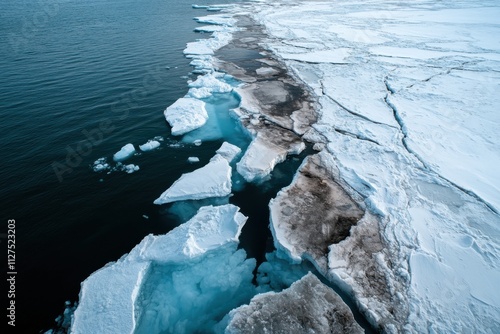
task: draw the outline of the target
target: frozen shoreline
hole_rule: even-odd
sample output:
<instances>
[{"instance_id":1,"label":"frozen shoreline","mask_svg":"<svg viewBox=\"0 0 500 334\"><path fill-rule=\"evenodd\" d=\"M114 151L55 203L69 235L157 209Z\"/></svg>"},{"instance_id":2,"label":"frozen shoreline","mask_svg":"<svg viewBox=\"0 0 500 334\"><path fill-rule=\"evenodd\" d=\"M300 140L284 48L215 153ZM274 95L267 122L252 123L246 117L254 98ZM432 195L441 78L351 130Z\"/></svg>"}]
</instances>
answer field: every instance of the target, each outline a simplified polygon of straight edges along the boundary
<instances>
[{"instance_id":1,"label":"frozen shoreline","mask_svg":"<svg viewBox=\"0 0 500 334\"><path fill-rule=\"evenodd\" d=\"M322 142L327 148L322 154L331 157L339 179L363 198L364 205L380 222L371 228L361 223L351 229L351 236L339 243L332 244L324 255L328 257L328 276L353 294L372 324L388 332L411 331L460 332L470 330L482 332L498 331L499 297L495 284L500 278L499 209L500 191L496 169L500 161L497 126L500 122L497 111L500 101L494 89L500 84L499 64L500 45L490 38L500 32L496 17L500 8L486 1L458 4L450 1L437 4L426 1L414 2L411 7L378 1L363 4L343 1L334 2L298 2L291 7L268 3L260 5L254 15L272 37L265 45L284 59L285 64L314 91L318 99L319 119L313 126L316 132L308 135L311 140ZM276 246L291 250L293 245L301 244L306 250L311 247L307 242L314 234L303 236L290 234ZM366 255L356 242L373 233L380 236L383 248L377 247ZM369 282L374 279L384 281L388 292L371 291ZM315 259L314 252L306 251L300 258ZM305 226L318 222L305 219ZM290 212L298 213L292 205Z\"/></svg>"},{"instance_id":2,"label":"frozen shoreline","mask_svg":"<svg viewBox=\"0 0 500 334\"><path fill-rule=\"evenodd\" d=\"M375 328L386 332L419 331L456 332L471 330L483 332L499 330L500 296L494 286L500 279L499 185L493 177L499 150L495 125L500 123L495 111L500 105L495 89L500 82L500 46L483 36L500 30L492 13L500 12L500 7L485 9L479 0L473 9L447 3L434 8L432 3L420 0L411 10L382 2L373 2L365 6L345 1L335 2L298 2L289 7L281 3L256 3L240 8L218 16L231 30L213 29L216 39L190 43L185 53L190 54L197 71L211 71L212 66L229 73L246 84L238 89L243 101L236 113L255 138L236 168L248 182L265 179L274 166L291 153L301 152L304 137L322 152L308 158L293 180L270 204L272 228L278 255L290 262L311 261L323 275L353 296L359 308ZM262 42L273 54L264 54L259 66L238 67L223 57L216 61L217 50L237 32L239 37L230 46L262 50ZM297 99L288 85L295 85L275 57L313 92L314 96L300 95L303 103L289 109L286 103ZM456 42L425 26L415 32L415 23L431 25L460 36L464 25L471 24L473 37ZM266 28L268 36L261 37L262 29L248 18L255 19ZM473 94L481 83L481 104ZM281 104L288 112L278 113L271 107ZM199 22L214 23L216 18L206 17ZM457 168L457 160L469 168ZM325 220L315 214L319 207ZM243 25L236 28L237 17ZM421 47L408 47L409 42ZM480 118L469 110L481 113ZM490 26L480 26L490 20Z\"/></svg>"}]
</instances>

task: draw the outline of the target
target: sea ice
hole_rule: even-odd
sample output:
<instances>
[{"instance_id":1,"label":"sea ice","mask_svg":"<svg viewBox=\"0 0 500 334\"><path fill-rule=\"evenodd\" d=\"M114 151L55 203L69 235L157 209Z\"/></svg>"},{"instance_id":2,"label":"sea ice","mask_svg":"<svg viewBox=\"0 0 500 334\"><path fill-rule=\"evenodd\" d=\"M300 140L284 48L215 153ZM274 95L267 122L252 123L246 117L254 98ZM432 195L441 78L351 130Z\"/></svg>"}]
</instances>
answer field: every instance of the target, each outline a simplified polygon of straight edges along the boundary
<instances>
[{"instance_id":1,"label":"sea ice","mask_svg":"<svg viewBox=\"0 0 500 334\"><path fill-rule=\"evenodd\" d=\"M229 204L222 206L201 208L195 217L166 234L158 236L148 235L129 253L116 262L109 264L95 272L82 283L79 304L75 312L71 328L71 333L157 333L165 331L180 333L188 333L198 330L207 330L232 308L248 301L254 293L254 288L251 283L255 260L245 260L246 256L244 250L236 250L239 235L247 218L240 213L238 207Z\"/></svg>"},{"instance_id":2,"label":"sea ice","mask_svg":"<svg viewBox=\"0 0 500 334\"><path fill-rule=\"evenodd\" d=\"M166 119L172 127L172 135L181 135L198 128L202 126L206 123L208 116L204 102L197 99L189 98L180 98L173 104L166 109L164 113Z\"/></svg>"},{"instance_id":3,"label":"sea ice","mask_svg":"<svg viewBox=\"0 0 500 334\"><path fill-rule=\"evenodd\" d=\"M228 196L231 192L231 168L228 161L223 156L216 154L208 164L190 173L184 174L157 199L153 202L158 205L183 200L187 200L202 199L212 197L221 197Z\"/></svg>"},{"instance_id":4,"label":"sea ice","mask_svg":"<svg viewBox=\"0 0 500 334\"><path fill-rule=\"evenodd\" d=\"M349 308L333 290L323 284L314 274L310 273L293 284L287 289L279 293L271 292L255 296L248 305L242 306L230 312L229 317L229 323L225 331L226 334L257 333L364 333L363 329L357 324Z\"/></svg>"},{"instance_id":5,"label":"sea ice","mask_svg":"<svg viewBox=\"0 0 500 334\"><path fill-rule=\"evenodd\" d=\"M205 75L198 77L196 81L189 83L190 90L188 92L188 96L199 99L211 97L215 93L227 93L232 91L233 89L230 85L218 79L213 73L210 73Z\"/></svg>"},{"instance_id":6,"label":"sea ice","mask_svg":"<svg viewBox=\"0 0 500 334\"><path fill-rule=\"evenodd\" d=\"M238 147L227 142L223 142L222 146L215 152L224 158L230 163L241 153L241 149Z\"/></svg>"},{"instance_id":7,"label":"sea ice","mask_svg":"<svg viewBox=\"0 0 500 334\"><path fill-rule=\"evenodd\" d=\"M129 174L133 173L139 170L141 168L138 166L133 164L129 164L127 165L123 165L122 170Z\"/></svg>"},{"instance_id":8,"label":"sea ice","mask_svg":"<svg viewBox=\"0 0 500 334\"><path fill-rule=\"evenodd\" d=\"M500 44L491 37L500 34L496 18L500 13L500 6L489 1L474 1L466 3L447 1L438 4L418 0L405 8L386 1L374 1L358 4L351 1L321 2L300 1L291 6L262 3L255 5L252 12L272 37L267 46L284 59L285 64L317 94L319 119L307 137L315 139L334 161L339 171L334 173L348 193L362 195L366 216L352 227L346 239L325 249L328 259L328 278L353 295L361 310L371 323L386 332L495 332L499 330L500 297L493 286L497 281L500 255L499 179L493 171L499 163L498 108L500 101L498 97ZM344 50L346 56L324 62L329 50ZM303 257L302 253L291 247L291 256ZM291 233L291 241L304 235ZM319 229L317 237L321 240L323 229Z\"/></svg>"},{"instance_id":9,"label":"sea ice","mask_svg":"<svg viewBox=\"0 0 500 334\"><path fill-rule=\"evenodd\" d=\"M134 145L129 143L121 148L118 152L114 154L113 159L114 161L119 162L123 161L129 158L134 155L136 151Z\"/></svg>"},{"instance_id":10,"label":"sea ice","mask_svg":"<svg viewBox=\"0 0 500 334\"><path fill-rule=\"evenodd\" d=\"M269 141L266 134L259 133L255 139L251 143L241 160L237 165L237 171L249 182L261 180L270 174L276 165L277 164L285 160L288 154L298 154L305 148L305 144L297 138L290 138L282 137L278 143L279 145Z\"/></svg>"},{"instance_id":11,"label":"sea ice","mask_svg":"<svg viewBox=\"0 0 500 334\"><path fill-rule=\"evenodd\" d=\"M148 142L142 145L139 145L139 148L144 152L153 150L159 147L160 146L160 142L155 140L148 140Z\"/></svg>"},{"instance_id":12,"label":"sea ice","mask_svg":"<svg viewBox=\"0 0 500 334\"><path fill-rule=\"evenodd\" d=\"M188 162L191 163L196 163L200 161L201 160L197 157L188 157Z\"/></svg>"}]
</instances>

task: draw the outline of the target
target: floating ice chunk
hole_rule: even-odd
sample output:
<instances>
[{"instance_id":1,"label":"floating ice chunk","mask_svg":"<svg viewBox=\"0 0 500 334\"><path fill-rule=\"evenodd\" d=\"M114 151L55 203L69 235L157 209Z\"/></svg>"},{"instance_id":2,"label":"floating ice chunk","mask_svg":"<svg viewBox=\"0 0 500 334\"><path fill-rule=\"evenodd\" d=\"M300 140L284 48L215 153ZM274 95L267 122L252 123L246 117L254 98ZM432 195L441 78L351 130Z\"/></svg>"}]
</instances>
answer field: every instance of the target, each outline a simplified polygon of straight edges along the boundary
<instances>
[{"instance_id":1,"label":"floating ice chunk","mask_svg":"<svg viewBox=\"0 0 500 334\"><path fill-rule=\"evenodd\" d=\"M231 168L227 160L221 156L217 154L208 164L190 173L184 174L168 189L157 199L153 202L159 205L181 200L190 200L214 197L221 197L228 196L231 192Z\"/></svg>"},{"instance_id":2,"label":"floating ice chunk","mask_svg":"<svg viewBox=\"0 0 500 334\"><path fill-rule=\"evenodd\" d=\"M210 7L207 5L201 5L193 4L192 7L194 9L207 9Z\"/></svg>"},{"instance_id":3,"label":"floating ice chunk","mask_svg":"<svg viewBox=\"0 0 500 334\"><path fill-rule=\"evenodd\" d=\"M241 153L241 149L238 147L227 142L224 142L220 148L216 151L216 153L224 158L230 163Z\"/></svg>"},{"instance_id":4,"label":"floating ice chunk","mask_svg":"<svg viewBox=\"0 0 500 334\"><path fill-rule=\"evenodd\" d=\"M113 159L113 160L118 162L123 161L131 157L136 151L134 145L129 143L121 148L121 150L114 154Z\"/></svg>"},{"instance_id":5,"label":"floating ice chunk","mask_svg":"<svg viewBox=\"0 0 500 334\"><path fill-rule=\"evenodd\" d=\"M199 23L217 25L222 25L231 27L232 26L236 23L236 19L233 16L224 14L220 14L216 15L211 15L200 17L196 17L195 20Z\"/></svg>"},{"instance_id":6,"label":"floating ice chunk","mask_svg":"<svg viewBox=\"0 0 500 334\"><path fill-rule=\"evenodd\" d=\"M363 329L357 324L350 309L334 291L323 283L313 274L309 273L300 280L294 283L287 289L280 293L271 292L255 296L248 305L242 306L230 312L229 317L229 324L224 332L228 334L258 333L364 333Z\"/></svg>"},{"instance_id":7,"label":"floating ice chunk","mask_svg":"<svg viewBox=\"0 0 500 334\"><path fill-rule=\"evenodd\" d=\"M92 167L94 172L99 172L104 171L110 169L110 165L107 162L107 158L105 157L103 157L98 159L94 162Z\"/></svg>"},{"instance_id":8,"label":"floating ice chunk","mask_svg":"<svg viewBox=\"0 0 500 334\"><path fill-rule=\"evenodd\" d=\"M123 165L122 170L130 174L135 172L139 170L141 168L138 166L133 164L129 164L127 165Z\"/></svg>"},{"instance_id":9,"label":"floating ice chunk","mask_svg":"<svg viewBox=\"0 0 500 334\"><path fill-rule=\"evenodd\" d=\"M239 207L229 204L222 206L201 208L193 218L165 235L158 236L148 235L127 255L95 272L83 282L79 298L80 302L75 312L71 329L71 333L159 333L167 330L169 326L181 326L192 323L202 327L203 322L214 322L217 317L249 299L254 290L251 283L255 260L246 260L244 250L235 251L241 230L247 218L239 212ZM227 304L228 309L220 309L221 299ZM176 309L182 312L158 312ZM186 328L187 332L195 332L196 330ZM109 289L111 281L114 288ZM151 313L156 315L150 320ZM203 255L210 251L210 256ZM160 308L152 310L155 306Z\"/></svg>"},{"instance_id":10,"label":"floating ice chunk","mask_svg":"<svg viewBox=\"0 0 500 334\"><path fill-rule=\"evenodd\" d=\"M189 157L188 160L189 163L196 163L200 161L201 160L197 157Z\"/></svg>"},{"instance_id":11,"label":"floating ice chunk","mask_svg":"<svg viewBox=\"0 0 500 334\"><path fill-rule=\"evenodd\" d=\"M189 64L199 70L208 70L212 71L213 67L212 63L213 59L211 56L202 56L204 55L200 56L193 57L193 60Z\"/></svg>"},{"instance_id":12,"label":"floating ice chunk","mask_svg":"<svg viewBox=\"0 0 500 334\"><path fill-rule=\"evenodd\" d=\"M172 135L181 135L198 128L204 125L208 119L208 115L203 101L191 98L181 98L165 110L164 114L166 119L172 127Z\"/></svg>"},{"instance_id":13,"label":"floating ice chunk","mask_svg":"<svg viewBox=\"0 0 500 334\"><path fill-rule=\"evenodd\" d=\"M205 98L210 96L214 93L225 93L230 92L234 89L230 85L217 79L214 74L206 74L198 77L196 81L189 83L189 87L191 88L188 93L191 97L200 98Z\"/></svg>"},{"instance_id":14,"label":"floating ice chunk","mask_svg":"<svg viewBox=\"0 0 500 334\"><path fill-rule=\"evenodd\" d=\"M155 149L159 147L160 146L160 142L155 140L148 140L148 142L142 145L139 145L139 148L143 151L150 151Z\"/></svg>"},{"instance_id":15,"label":"floating ice chunk","mask_svg":"<svg viewBox=\"0 0 500 334\"><path fill-rule=\"evenodd\" d=\"M202 142L200 139L196 139L198 140L194 140L193 143L195 146L201 146Z\"/></svg>"},{"instance_id":16,"label":"floating ice chunk","mask_svg":"<svg viewBox=\"0 0 500 334\"><path fill-rule=\"evenodd\" d=\"M227 29L227 27L216 25L206 25L208 26L203 26L195 28L194 31L199 32L214 33L212 32L219 31L223 31Z\"/></svg>"}]
</instances>

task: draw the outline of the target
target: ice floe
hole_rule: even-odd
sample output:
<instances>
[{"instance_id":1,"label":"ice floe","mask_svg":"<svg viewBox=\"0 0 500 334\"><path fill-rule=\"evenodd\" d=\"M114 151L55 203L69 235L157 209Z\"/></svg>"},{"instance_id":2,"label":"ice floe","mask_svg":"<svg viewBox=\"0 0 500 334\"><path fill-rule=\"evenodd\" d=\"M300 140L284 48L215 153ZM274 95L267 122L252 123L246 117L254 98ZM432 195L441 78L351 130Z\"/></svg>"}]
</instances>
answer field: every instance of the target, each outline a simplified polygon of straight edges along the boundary
<instances>
[{"instance_id":1,"label":"ice floe","mask_svg":"<svg viewBox=\"0 0 500 334\"><path fill-rule=\"evenodd\" d=\"M192 172L184 174L153 202L159 205L177 201L201 199L213 197L221 197L228 196L231 192L231 168L228 161L220 155L216 154L208 164Z\"/></svg>"},{"instance_id":2,"label":"ice floe","mask_svg":"<svg viewBox=\"0 0 500 334\"><path fill-rule=\"evenodd\" d=\"M177 101L166 109L164 113L166 119L172 127L172 135L181 135L198 128L204 125L208 119L208 115L205 106L205 102L192 98L187 97L178 99Z\"/></svg>"},{"instance_id":3,"label":"ice floe","mask_svg":"<svg viewBox=\"0 0 500 334\"><path fill-rule=\"evenodd\" d=\"M245 260L245 251L236 249L239 235L247 218L239 212L239 208L233 205L202 207L192 219L164 235L156 236L150 235L146 237L129 253L116 262L109 264L95 272L82 283L79 304L74 314L71 329L71 333L157 333L166 331L170 332L187 333L202 329L207 330L232 308L250 299L254 292L251 282L255 260Z\"/></svg>"},{"instance_id":4,"label":"ice floe","mask_svg":"<svg viewBox=\"0 0 500 334\"><path fill-rule=\"evenodd\" d=\"M243 157L237 164L237 171L249 182L261 180L268 176L277 164L285 160L288 154L298 154L305 148L305 144L300 139L293 136L288 137L284 136L274 142L269 140L268 134L259 133L247 149Z\"/></svg>"},{"instance_id":5,"label":"ice floe","mask_svg":"<svg viewBox=\"0 0 500 334\"><path fill-rule=\"evenodd\" d=\"M159 147L160 146L160 142L156 140L148 140L148 142L142 145L139 145L140 150L146 152L146 151L150 151L155 149Z\"/></svg>"},{"instance_id":6,"label":"ice floe","mask_svg":"<svg viewBox=\"0 0 500 334\"><path fill-rule=\"evenodd\" d=\"M197 77L195 81L188 84L190 88L188 95L192 97L200 99L207 98L211 96L215 93L227 93L233 90L232 86L220 80L212 73Z\"/></svg>"},{"instance_id":7,"label":"ice floe","mask_svg":"<svg viewBox=\"0 0 500 334\"><path fill-rule=\"evenodd\" d=\"M113 160L117 162L120 162L125 160L129 158L134 155L136 151L134 145L129 143L121 148L120 151L116 152L113 156Z\"/></svg>"}]
</instances>

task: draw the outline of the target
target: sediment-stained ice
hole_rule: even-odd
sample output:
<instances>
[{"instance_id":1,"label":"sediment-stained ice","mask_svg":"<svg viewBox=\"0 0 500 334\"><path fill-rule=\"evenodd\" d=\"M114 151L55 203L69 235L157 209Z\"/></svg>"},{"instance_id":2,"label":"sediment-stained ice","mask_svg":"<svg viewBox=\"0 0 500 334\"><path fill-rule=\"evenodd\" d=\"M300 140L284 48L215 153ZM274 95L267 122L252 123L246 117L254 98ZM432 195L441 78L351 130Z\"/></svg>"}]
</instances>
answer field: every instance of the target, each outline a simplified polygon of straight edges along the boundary
<instances>
[{"instance_id":1,"label":"sediment-stained ice","mask_svg":"<svg viewBox=\"0 0 500 334\"><path fill-rule=\"evenodd\" d=\"M189 333L195 330L207 329L232 308L250 299L253 293L253 287L251 283L254 260L245 260L245 251L236 249L239 235L246 219L233 204L215 207L202 207L192 219L164 235L156 236L150 235L146 237L129 253L116 262L107 265L93 274L82 283L79 304L75 312L71 329L71 333L158 333L165 331L180 333Z\"/></svg>"},{"instance_id":2,"label":"sediment-stained ice","mask_svg":"<svg viewBox=\"0 0 500 334\"><path fill-rule=\"evenodd\" d=\"M198 128L204 125L208 119L208 115L205 106L205 102L192 98L187 97L179 99L165 110L164 113L166 119L172 127L172 135L181 135Z\"/></svg>"},{"instance_id":3,"label":"sediment-stained ice","mask_svg":"<svg viewBox=\"0 0 500 334\"><path fill-rule=\"evenodd\" d=\"M273 38L267 44L303 80L317 96L319 117L308 137L321 143L316 147L332 157L338 170L337 177L344 182L348 191L361 196L367 215L351 228L349 237L339 243L332 243L326 251L328 278L353 295L364 314L373 325L387 332L473 332L486 333L500 331L498 289L490 288L499 280L500 256L499 178L495 176L495 168L499 163L498 108L500 104L498 97L500 44L490 37L500 33L496 18L500 13L500 6L488 1L473 1L465 3L417 1L408 6L382 1L373 1L361 4L348 1L299 2L292 6L258 4L252 12ZM348 49L342 65L322 61L312 56L335 49ZM290 240L301 239L301 235L290 233ZM313 260L321 268L321 261Z\"/></svg>"},{"instance_id":4,"label":"sediment-stained ice","mask_svg":"<svg viewBox=\"0 0 500 334\"><path fill-rule=\"evenodd\" d=\"M281 334L290 333L364 333L363 329L357 324L349 308L333 290L323 284L314 274L310 273L293 284L287 289L279 293L271 292L255 296L248 305L242 306L230 312L229 317L229 323L225 331L226 334L255 333L277 333Z\"/></svg>"},{"instance_id":5,"label":"sediment-stained ice","mask_svg":"<svg viewBox=\"0 0 500 334\"><path fill-rule=\"evenodd\" d=\"M249 182L261 180L268 176L277 164L285 160L288 154L298 154L305 148L305 144L299 138L292 135L288 136L289 137L284 136L274 141L275 142L268 140L267 133L259 133L255 139L251 143L241 160L237 165L237 171Z\"/></svg>"}]
</instances>

